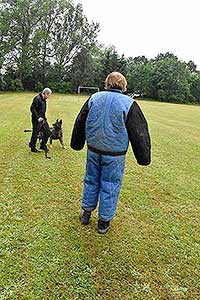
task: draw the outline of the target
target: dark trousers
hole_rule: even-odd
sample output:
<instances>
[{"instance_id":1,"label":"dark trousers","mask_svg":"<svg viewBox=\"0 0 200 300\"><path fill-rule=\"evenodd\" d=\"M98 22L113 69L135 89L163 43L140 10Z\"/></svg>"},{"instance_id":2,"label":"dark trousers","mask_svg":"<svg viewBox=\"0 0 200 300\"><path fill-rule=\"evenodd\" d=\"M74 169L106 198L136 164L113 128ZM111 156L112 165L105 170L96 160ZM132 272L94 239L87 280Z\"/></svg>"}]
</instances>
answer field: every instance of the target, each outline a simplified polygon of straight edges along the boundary
<instances>
[{"instance_id":1,"label":"dark trousers","mask_svg":"<svg viewBox=\"0 0 200 300\"><path fill-rule=\"evenodd\" d=\"M48 122L46 120L40 123L36 120L32 120L32 134L31 139L29 143L29 145L31 148L35 148L38 137L39 132L41 132L41 136L42 140L41 145L42 147L46 147L46 144L50 135L50 130Z\"/></svg>"}]
</instances>

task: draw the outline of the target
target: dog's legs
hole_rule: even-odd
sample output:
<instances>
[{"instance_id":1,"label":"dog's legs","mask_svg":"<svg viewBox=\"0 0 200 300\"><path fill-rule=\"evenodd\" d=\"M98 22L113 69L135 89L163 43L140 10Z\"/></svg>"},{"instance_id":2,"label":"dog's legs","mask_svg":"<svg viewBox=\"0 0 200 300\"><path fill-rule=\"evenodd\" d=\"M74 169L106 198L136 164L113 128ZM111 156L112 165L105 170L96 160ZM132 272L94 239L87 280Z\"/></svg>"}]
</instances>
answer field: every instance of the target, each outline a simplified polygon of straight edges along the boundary
<instances>
[{"instance_id":1,"label":"dog's legs","mask_svg":"<svg viewBox=\"0 0 200 300\"><path fill-rule=\"evenodd\" d=\"M64 147L63 138L61 137L59 138L60 144L61 144L63 149L66 149L65 145Z\"/></svg>"},{"instance_id":2,"label":"dog's legs","mask_svg":"<svg viewBox=\"0 0 200 300\"><path fill-rule=\"evenodd\" d=\"M52 148L52 138L50 136L50 148Z\"/></svg>"}]
</instances>

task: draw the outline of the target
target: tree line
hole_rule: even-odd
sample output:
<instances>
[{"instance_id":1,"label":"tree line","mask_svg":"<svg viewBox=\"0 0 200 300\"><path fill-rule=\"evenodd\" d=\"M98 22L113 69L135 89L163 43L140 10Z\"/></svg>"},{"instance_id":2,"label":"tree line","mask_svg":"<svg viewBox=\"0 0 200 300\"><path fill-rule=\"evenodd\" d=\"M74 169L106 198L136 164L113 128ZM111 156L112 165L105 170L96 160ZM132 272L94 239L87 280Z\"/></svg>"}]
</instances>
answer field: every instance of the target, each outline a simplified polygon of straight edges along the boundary
<instances>
[{"instance_id":1,"label":"tree line","mask_svg":"<svg viewBox=\"0 0 200 300\"><path fill-rule=\"evenodd\" d=\"M161 53L152 59L148 59L144 56L128 57L119 54L114 46L106 47L98 43L99 23L89 22L80 3L75 5L73 1L59 0L1 0L0 7L0 91L12 91L31 90L40 91L44 86L48 86L55 92L66 93L77 92L78 85L87 86L97 86L103 90L105 77L112 71L119 71L127 77L128 83L128 93L136 93L143 97L151 98L164 101L185 103L189 102L200 103L200 73L193 61L185 62L180 60L172 53Z\"/></svg>"}]
</instances>

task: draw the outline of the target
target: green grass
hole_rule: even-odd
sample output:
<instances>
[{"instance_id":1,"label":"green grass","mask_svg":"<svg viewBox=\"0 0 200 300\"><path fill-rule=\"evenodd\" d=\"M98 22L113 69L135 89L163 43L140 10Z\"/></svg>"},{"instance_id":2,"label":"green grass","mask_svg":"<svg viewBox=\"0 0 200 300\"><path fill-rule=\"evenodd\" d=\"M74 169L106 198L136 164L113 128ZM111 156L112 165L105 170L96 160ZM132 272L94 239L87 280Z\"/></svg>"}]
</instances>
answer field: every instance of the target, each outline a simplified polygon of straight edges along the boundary
<instances>
[{"instance_id":1,"label":"green grass","mask_svg":"<svg viewBox=\"0 0 200 300\"><path fill-rule=\"evenodd\" d=\"M64 140L67 147L66 151L61 148L58 141L54 141L50 160L44 158L44 154L31 153L28 147L30 133L23 133L24 128L31 128L29 108L34 94L28 93L0 93L0 100L0 282L0 300L15 299L26 300L83 300L113 300L194 299L200 299L200 129L200 107L143 101L138 101L149 122L152 144L152 164L148 167L138 167L130 148L127 157L125 174L116 217L112 222L110 231L105 235L100 235L96 232L97 222L97 212L93 215L91 224L87 227L81 226L78 219L82 193L86 151L76 152L69 148L71 132L74 120L86 98L85 96L53 95L49 101L47 113L50 125L58 118L64 118Z\"/></svg>"}]
</instances>

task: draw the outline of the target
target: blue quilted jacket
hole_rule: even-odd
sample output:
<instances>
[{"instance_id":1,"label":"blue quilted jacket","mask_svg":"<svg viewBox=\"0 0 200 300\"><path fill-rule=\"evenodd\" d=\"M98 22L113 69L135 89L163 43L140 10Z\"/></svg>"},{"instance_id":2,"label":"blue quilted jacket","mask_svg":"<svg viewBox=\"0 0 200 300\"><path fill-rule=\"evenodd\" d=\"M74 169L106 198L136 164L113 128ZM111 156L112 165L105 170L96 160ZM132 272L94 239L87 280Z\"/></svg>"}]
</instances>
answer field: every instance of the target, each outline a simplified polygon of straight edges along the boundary
<instances>
[{"instance_id":1,"label":"blue quilted jacket","mask_svg":"<svg viewBox=\"0 0 200 300\"><path fill-rule=\"evenodd\" d=\"M122 94L121 90L114 89L107 91L99 92L92 95L84 104L77 117L73 128L70 146L75 150L79 150L83 149L86 140L88 149L99 154L116 156L119 155L123 155L127 152L129 141L130 141L135 156L139 165L146 165L150 164L151 158L151 144L147 121L146 120L139 106L136 101L126 95Z\"/></svg>"},{"instance_id":2,"label":"blue quilted jacket","mask_svg":"<svg viewBox=\"0 0 200 300\"><path fill-rule=\"evenodd\" d=\"M105 91L93 94L89 100L88 107L89 107L89 111L86 122L86 138L87 144L89 148L99 150L100 152L125 153L127 150L129 141L127 129L125 124L129 110L134 100L127 96L122 94L121 90L111 90L109 91Z\"/></svg>"}]
</instances>

